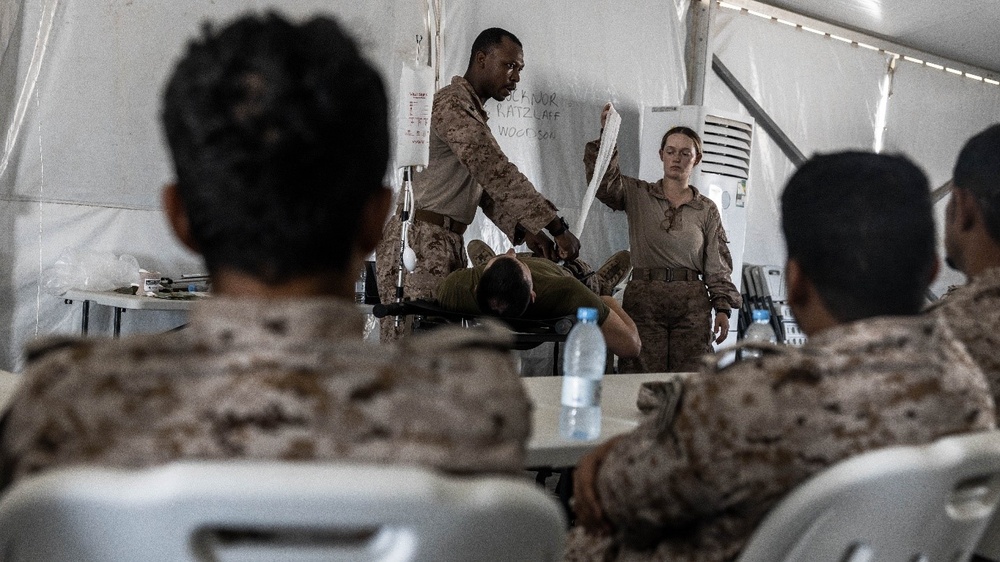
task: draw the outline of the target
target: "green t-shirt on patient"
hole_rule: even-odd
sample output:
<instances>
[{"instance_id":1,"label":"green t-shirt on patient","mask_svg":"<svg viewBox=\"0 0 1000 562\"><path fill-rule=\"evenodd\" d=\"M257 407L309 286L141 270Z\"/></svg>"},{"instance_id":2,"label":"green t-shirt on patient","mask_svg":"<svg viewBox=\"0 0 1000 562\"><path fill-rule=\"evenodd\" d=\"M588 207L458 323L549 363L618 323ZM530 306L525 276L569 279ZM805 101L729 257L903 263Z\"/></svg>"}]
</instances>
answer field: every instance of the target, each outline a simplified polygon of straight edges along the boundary
<instances>
[{"instance_id":1,"label":"green t-shirt on patient","mask_svg":"<svg viewBox=\"0 0 1000 562\"><path fill-rule=\"evenodd\" d=\"M518 259L527 266L531 274L536 297L521 317L528 319L548 319L565 316L575 316L578 307L590 307L598 309L598 324L603 324L611 310L594 292L559 265L545 258L524 257ZM475 299L475 289L485 269L485 264L472 268L453 272L438 285L436 297L442 308L465 314L483 315Z\"/></svg>"}]
</instances>

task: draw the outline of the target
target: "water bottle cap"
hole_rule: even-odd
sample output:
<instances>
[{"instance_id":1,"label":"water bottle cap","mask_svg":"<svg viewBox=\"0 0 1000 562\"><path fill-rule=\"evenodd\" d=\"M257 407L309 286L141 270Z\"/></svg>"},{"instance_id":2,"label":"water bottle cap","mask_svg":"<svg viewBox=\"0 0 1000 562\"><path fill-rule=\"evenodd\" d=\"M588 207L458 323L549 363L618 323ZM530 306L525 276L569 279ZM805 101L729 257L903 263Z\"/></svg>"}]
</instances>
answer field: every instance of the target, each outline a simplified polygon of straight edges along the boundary
<instances>
[{"instance_id":1,"label":"water bottle cap","mask_svg":"<svg viewBox=\"0 0 1000 562\"><path fill-rule=\"evenodd\" d=\"M588 307L579 307L577 313L577 321L596 321L598 317L598 312L596 308Z\"/></svg>"},{"instance_id":2,"label":"water bottle cap","mask_svg":"<svg viewBox=\"0 0 1000 562\"><path fill-rule=\"evenodd\" d=\"M770 321L770 314L768 310L762 309L754 309L752 312L752 317L753 321Z\"/></svg>"}]
</instances>

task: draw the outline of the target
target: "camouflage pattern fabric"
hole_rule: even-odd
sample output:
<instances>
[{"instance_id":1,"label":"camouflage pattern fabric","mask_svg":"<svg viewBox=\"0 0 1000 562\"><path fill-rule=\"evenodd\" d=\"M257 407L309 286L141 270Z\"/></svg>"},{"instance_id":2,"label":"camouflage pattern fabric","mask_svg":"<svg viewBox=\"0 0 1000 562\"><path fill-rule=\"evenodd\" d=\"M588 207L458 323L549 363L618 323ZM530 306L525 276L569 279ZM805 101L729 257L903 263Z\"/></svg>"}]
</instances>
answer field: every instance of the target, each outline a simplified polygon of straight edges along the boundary
<instances>
[{"instance_id":1,"label":"camouflage pattern fabric","mask_svg":"<svg viewBox=\"0 0 1000 562\"><path fill-rule=\"evenodd\" d=\"M97 464L115 467L141 467L181 459L236 458L300 460L333 459L426 465L454 472L521 472L526 444L530 431L530 405L509 352L496 347L510 341L506 330L496 326L480 329L442 329L392 345L367 343L360 339L363 319L353 302L319 298L269 301L215 297L194 307L187 329L160 335L145 335L119 339L49 339L30 348L27 372L9 410L0 439L4 484L47 469L78 464Z\"/></svg>"},{"instance_id":2,"label":"camouflage pattern fabric","mask_svg":"<svg viewBox=\"0 0 1000 562\"><path fill-rule=\"evenodd\" d=\"M409 241L417 256L416 269L412 272L404 272L404 298L412 300L435 298L435 292L440 282L452 272L466 267L467 259L462 236L449 231L442 227L415 220L409 230ZM401 223L398 217L391 217L383 229L383 237L376 249L376 268L378 288L381 302L391 303L396 301L396 288L398 279ZM395 324L395 317L389 316L380 320L382 342L393 342L411 331L409 322L413 319L409 317L397 328Z\"/></svg>"},{"instance_id":3,"label":"camouflage pattern fabric","mask_svg":"<svg viewBox=\"0 0 1000 562\"><path fill-rule=\"evenodd\" d=\"M956 335L965 345L970 354L980 367L989 382L994 400L1000 402L1000 311L1000 268L992 268L982 272L968 284L951 291L931 308L931 313L940 316L949 324Z\"/></svg>"},{"instance_id":4,"label":"camouflage pattern fabric","mask_svg":"<svg viewBox=\"0 0 1000 562\"><path fill-rule=\"evenodd\" d=\"M995 428L995 407L984 376L945 322L927 316L864 321L824 330L801 348L754 344L765 351L763 358L738 362L723 369L708 360L701 371L683 379L679 397L662 402L632 431L615 443L598 472L597 488L603 509L616 530L611 537L591 537L577 527L570 532L566 560L648 560L682 562L734 561L763 517L785 494L812 475L841 460L872 449L896 445L923 444L947 435ZM669 393L646 392L645 398Z\"/></svg>"},{"instance_id":5,"label":"camouflage pattern fabric","mask_svg":"<svg viewBox=\"0 0 1000 562\"><path fill-rule=\"evenodd\" d=\"M463 224L472 224L477 206L482 208L486 216L516 245L518 223L530 233L538 233L557 216L557 208L538 192L530 181L507 157L497 142L487 122L488 115L470 83L460 76L455 76L449 85L435 93L432 109L429 165L414 175L413 184L416 209L430 210L449 217Z\"/></svg>"},{"instance_id":6,"label":"camouflage pattern fabric","mask_svg":"<svg viewBox=\"0 0 1000 562\"><path fill-rule=\"evenodd\" d=\"M577 259L562 262L562 267L594 293L600 295L605 294L600 291L602 291L601 280L591 266L586 262L578 258Z\"/></svg>"},{"instance_id":7,"label":"camouflage pattern fabric","mask_svg":"<svg viewBox=\"0 0 1000 562\"><path fill-rule=\"evenodd\" d=\"M639 358L619 358L619 372L626 373L661 372L688 372L698 370L701 358L712 351L711 343L712 335L711 305L704 284L700 281L650 281L634 279L626 285L623 297L623 309L635 322L642 344Z\"/></svg>"}]
</instances>

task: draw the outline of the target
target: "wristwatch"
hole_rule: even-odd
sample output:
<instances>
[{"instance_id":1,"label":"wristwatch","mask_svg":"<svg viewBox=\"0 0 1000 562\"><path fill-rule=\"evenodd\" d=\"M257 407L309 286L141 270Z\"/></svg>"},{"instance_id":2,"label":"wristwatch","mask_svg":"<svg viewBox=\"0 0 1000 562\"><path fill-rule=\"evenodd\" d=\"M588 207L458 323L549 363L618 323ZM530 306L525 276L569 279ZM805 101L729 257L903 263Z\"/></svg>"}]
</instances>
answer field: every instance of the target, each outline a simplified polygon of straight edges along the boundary
<instances>
[{"instance_id":1,"label":"wristwatch","mask_svg":"<svg viewBox=\"0 0 1000 562\"><path fill-rule=\"evenodd\" d=\"M550 228L548 228L549 233L554 237L560 236L568 230L569 226L564 217L558 217L561 226L554 230Z\"/></svg>"}]
</instances>

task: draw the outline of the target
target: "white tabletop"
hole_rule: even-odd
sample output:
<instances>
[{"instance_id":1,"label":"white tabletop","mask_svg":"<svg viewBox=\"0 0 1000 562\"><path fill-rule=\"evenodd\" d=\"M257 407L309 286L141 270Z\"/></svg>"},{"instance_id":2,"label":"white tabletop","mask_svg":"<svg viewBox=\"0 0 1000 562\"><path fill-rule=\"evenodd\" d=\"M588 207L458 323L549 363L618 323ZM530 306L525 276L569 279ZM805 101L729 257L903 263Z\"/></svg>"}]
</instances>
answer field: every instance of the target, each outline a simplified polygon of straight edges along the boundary
<instances>
[{"instance_id":1,"label":"white tabletop","mask_svg":"<svg viewBox=\"0 0 1000 562\"><path fill-rule=\"evenodd\" d=\"M168 299L119 293L112 291L69 290L61 297L68 300L81 301L87 300L100 305L135 310L190 310L198 299Z\"/></svg>"},{"instance_id":2,"label":"white tabletop","mask_svg":"<svg viewBox=\"0 0 1000 562\"><path fill-rule=\"evenodd\" d=\"M630 431L638 425L641 415L636 405L636 400L639 388L643 382L664 380L683 375L676 373L646 373L636 374L605 375L602 385L602 414L601 433L597 439L589 441L573 440L560 436L559 429L560 403L562 376L526 377L521 380L534 405L533 418L533 430L527 449L526 467L548 466L553 467L573 466L582 456L601 443L617 435Z\"/></svg>"}]
</instances>

